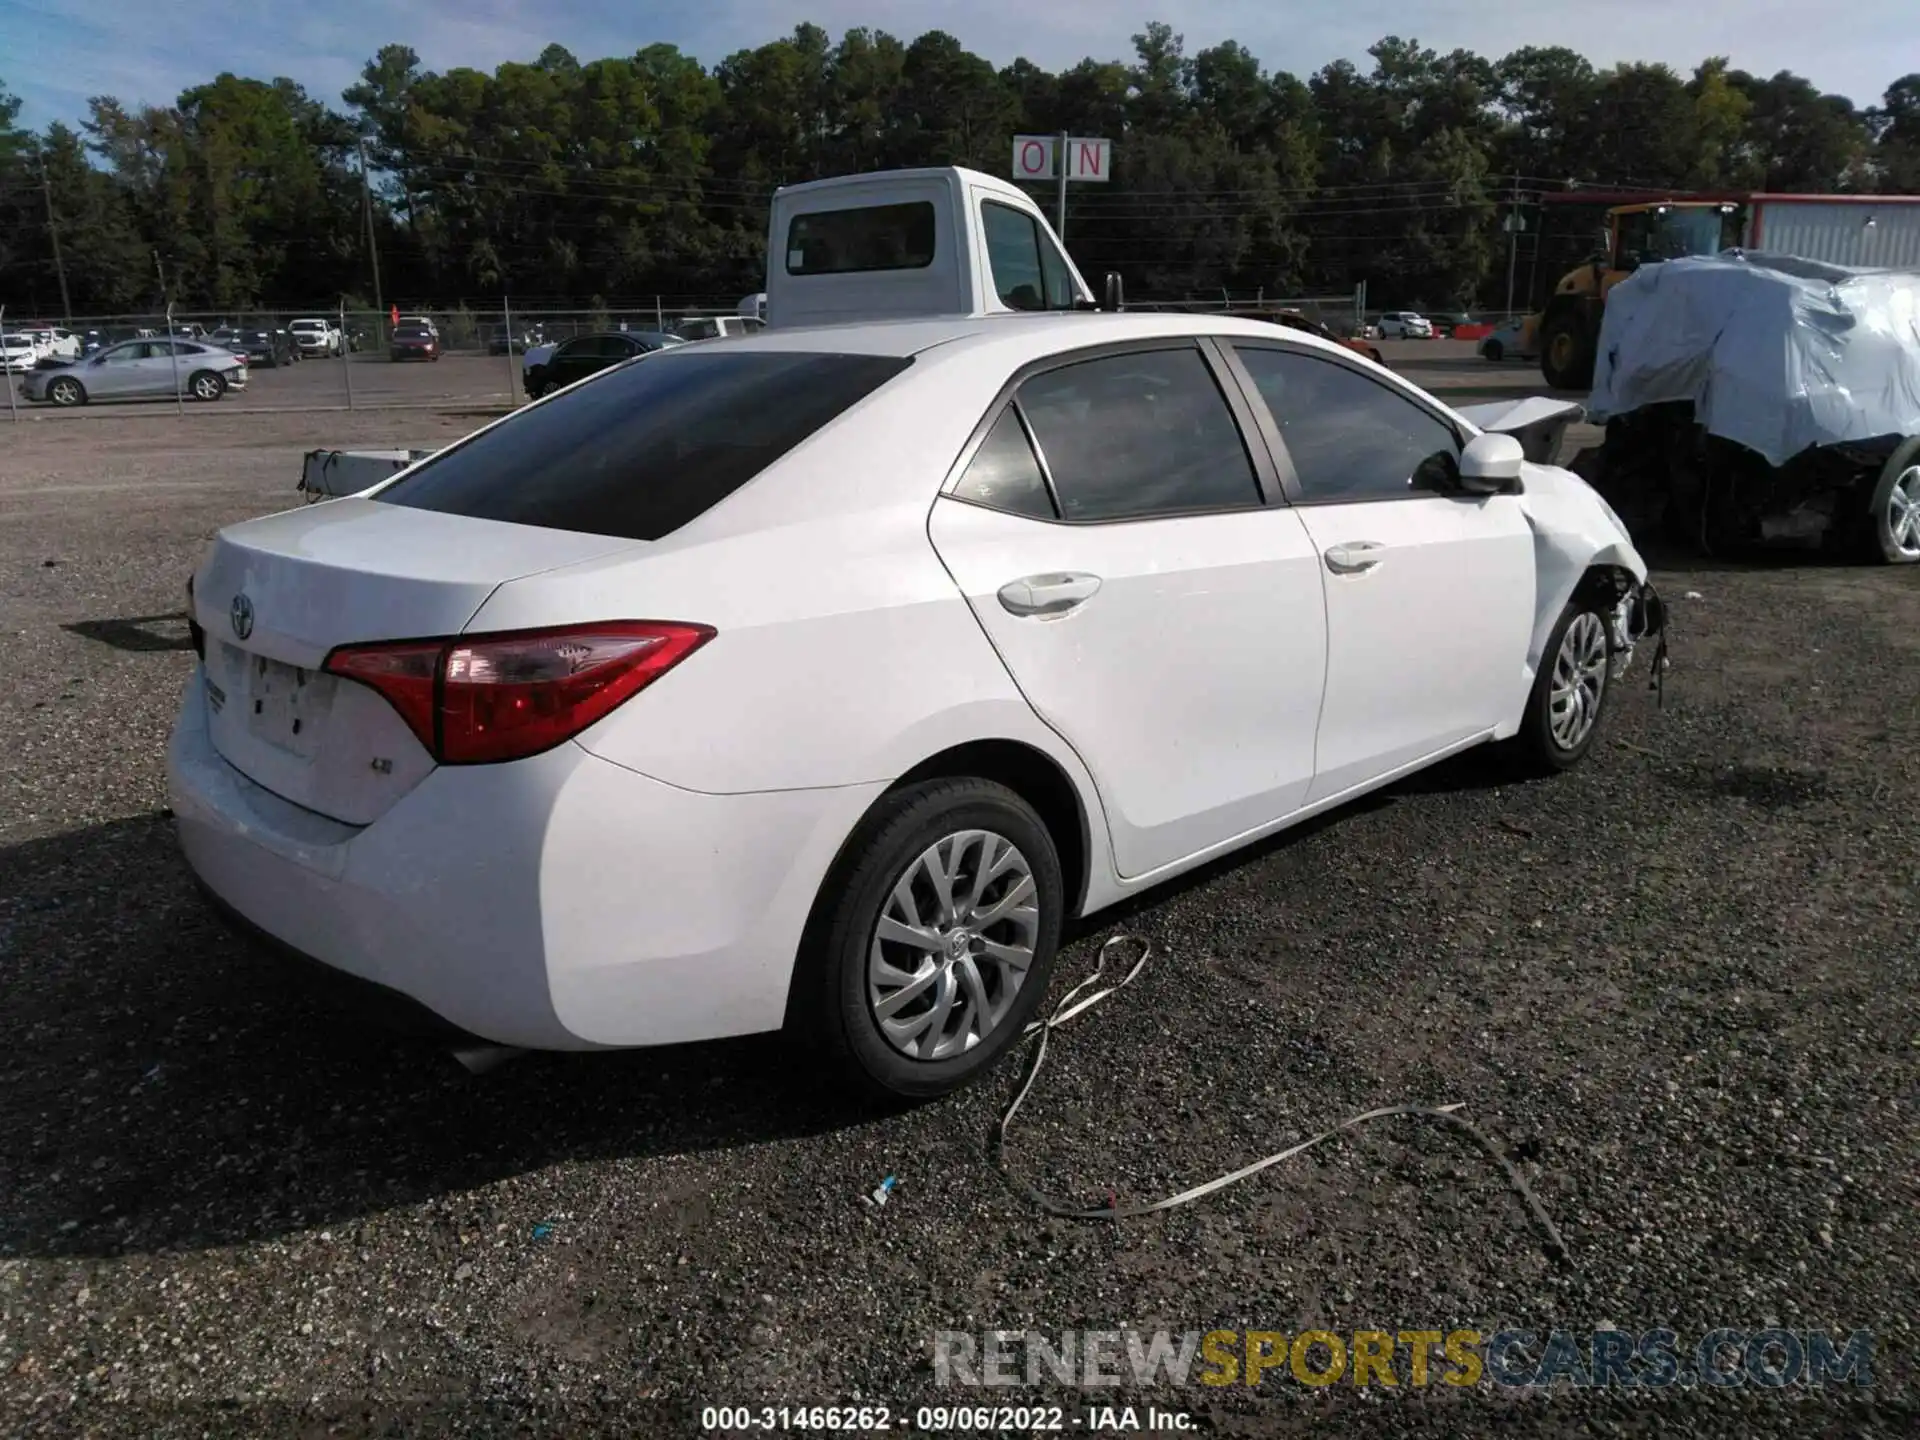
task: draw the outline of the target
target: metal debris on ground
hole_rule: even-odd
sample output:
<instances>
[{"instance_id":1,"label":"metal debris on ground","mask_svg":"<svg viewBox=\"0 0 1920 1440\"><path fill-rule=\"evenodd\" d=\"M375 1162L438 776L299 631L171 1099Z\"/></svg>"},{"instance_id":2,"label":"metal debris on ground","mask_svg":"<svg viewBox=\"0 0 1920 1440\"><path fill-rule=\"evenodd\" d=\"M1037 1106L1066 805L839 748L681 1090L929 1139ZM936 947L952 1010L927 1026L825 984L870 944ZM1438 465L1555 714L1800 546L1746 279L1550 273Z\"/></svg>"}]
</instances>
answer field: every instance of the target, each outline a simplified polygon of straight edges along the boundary
<instances>
[{"instance_id":1,"label":"metal debris on ground","mask_svg":"<svg viewBox=\"0 0 1920 1440\"><path fill-rule=\"evenodd\" d=\"M1090 1209L1051 1198L1013 1175L1005 1163L1006 1140L1013 1118L1031 1091L1044 1064L1050 1033L1135 981L1155 950L1151 941L1124 933L1109 937L1100 947L1093 972L1070 989L1047 1018L1028 1024L1022 1038L1038 1038L1024 1079L990 1135L988 1150L995 1167L1007 1182L1048 1213L1061 1218L1083 1220L1115 1220L1137 1218L1183 1205L1236 1184L1372 1120L1403 1116L1438 1120L1466 1133L1499 1165L1540 1231L1549 1257L1572 1267L1572 1255L1554 1223L1511 1161L1485 1133L1459 1113L1465 1102L1434 1106L1407 1104L1380 1107L1356 1115L1312 1137L1220 1177L1158 1201L1121 1208L1111 1190L1108 1206ZM1141 952L1124 977L1083 997L1082 993L1101 980L1108 957L1116 948L1137 943Z\"/></svg>"}]
</instances>

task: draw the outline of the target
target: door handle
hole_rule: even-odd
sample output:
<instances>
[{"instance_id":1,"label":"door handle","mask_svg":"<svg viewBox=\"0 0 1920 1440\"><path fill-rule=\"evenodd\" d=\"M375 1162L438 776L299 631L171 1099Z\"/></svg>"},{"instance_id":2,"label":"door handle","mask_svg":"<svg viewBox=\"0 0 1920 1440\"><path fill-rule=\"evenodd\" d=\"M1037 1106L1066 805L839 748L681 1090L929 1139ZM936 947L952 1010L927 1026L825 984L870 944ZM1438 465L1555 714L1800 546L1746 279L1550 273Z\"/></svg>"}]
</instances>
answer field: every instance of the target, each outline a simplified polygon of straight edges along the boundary
<instances>
[{"instance_id":1,"label":"door handle","mask_svg":"<svg viewBox=\"0 0 1920 1440\"><path fill-rule=\"evenodd\" d=\"M1077 608L1096 593L1102 584L1100 577L1080 572L1053 572L1033 575L1009 582L998 590L998 600L1008 612L1016 616L1046 618L1062 616Z\"/></svg>"},{"instance_id":2,"label":"door handle","mask_svg":"<svg viewBox=\"0 0 1920 1440\"><path fill-rule=\"evenodd\" d=\"M1378 542L1358 541L1339 544L1328 548L1323 555L1329 569L1336 573L1347 574L1363 573L1374 569L1381 563L1386 547Z\"/></svg>"}]
</instances>

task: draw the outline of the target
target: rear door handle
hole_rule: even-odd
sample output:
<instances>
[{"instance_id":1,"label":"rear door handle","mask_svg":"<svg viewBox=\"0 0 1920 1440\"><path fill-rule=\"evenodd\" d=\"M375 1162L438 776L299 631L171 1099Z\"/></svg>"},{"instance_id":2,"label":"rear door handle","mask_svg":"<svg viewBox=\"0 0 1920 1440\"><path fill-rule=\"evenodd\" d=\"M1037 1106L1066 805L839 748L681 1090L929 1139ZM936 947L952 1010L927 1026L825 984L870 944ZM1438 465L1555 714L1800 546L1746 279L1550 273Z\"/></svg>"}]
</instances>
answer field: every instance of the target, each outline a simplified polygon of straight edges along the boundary
<instances>
[{"instance_id":1,"label":"rear door handle","mask_svg":"<svg viewBox=\"0 0 1920 1440\"><path fill-rule=\"evenodd\" d=\"M998 600L1008 612L1016 616L1046 618L1062 616L1077 608L1097 592L1102 582L1099 576L1077 572L1052 572L1033 575L1009 582L998 590Z\"/></svg>"},{"instance_id":2,"label":"rear door handle","mask_svg":"<svg viewBox=\"0 0 1920 1440\"><path fill-rule=\"evenodd\" d=\"M1336 573L1346 574L1363 573L1377 567L1382 561L1386 547L1378 542L1357 541L1335 545L1324 551L1324 559L1329 569Z\"/></svg>"}]
</instances>

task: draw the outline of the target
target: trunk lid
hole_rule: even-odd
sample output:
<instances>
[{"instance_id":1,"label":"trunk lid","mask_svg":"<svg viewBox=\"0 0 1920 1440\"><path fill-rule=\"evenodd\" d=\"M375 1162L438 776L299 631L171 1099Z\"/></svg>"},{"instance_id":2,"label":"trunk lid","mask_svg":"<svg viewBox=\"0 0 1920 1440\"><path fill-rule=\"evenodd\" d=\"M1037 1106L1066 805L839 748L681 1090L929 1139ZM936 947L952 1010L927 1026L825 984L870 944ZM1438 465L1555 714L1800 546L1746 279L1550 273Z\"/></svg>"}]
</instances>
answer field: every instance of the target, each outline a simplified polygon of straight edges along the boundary
<instances>
[{"instance_id":1,"label":"trunk lid","mask_svg":"<svg viewBox=\"0 0 1920 1440\"><path fill-rule=\"evenodd\" d=\"M194 617L205 632L204 684L211 740L224 759L251 780L287 800L345 823L364 825L376 819L435 767L432 758L385 699L366 686L319 672L326 655L340 644L458 635L500 583L638 546L641 542L476 519L356 498L344 498L233 526L219 534L194 579Z\"/></svg>"}]
</instances>

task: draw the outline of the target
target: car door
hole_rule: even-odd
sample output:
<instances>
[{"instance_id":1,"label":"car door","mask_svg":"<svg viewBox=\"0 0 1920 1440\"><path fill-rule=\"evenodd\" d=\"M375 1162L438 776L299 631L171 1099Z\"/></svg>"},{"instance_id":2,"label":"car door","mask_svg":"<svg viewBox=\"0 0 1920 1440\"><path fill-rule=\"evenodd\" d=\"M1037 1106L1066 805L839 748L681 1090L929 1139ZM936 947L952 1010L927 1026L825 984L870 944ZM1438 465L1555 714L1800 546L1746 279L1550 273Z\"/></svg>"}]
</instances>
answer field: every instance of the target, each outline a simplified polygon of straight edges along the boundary
<instances>
[{"instance_id":1,"label":"car door","mask_svg":"<svg viewBox=\"0 0 1920 1440\"><path fill-rule=\"evenodd\" d=\"M1245 441L1251 412L1209 343L1179 340L1060 358L1022 375L982 421L929 519L930 538L1028 702L1085 762L1102 800L1118 872L1135 879L1286 816L1305 802L1326 657L1320 564L1300 518L1281 502L1264 446Z\"/></svg>"},{"instance_id":2,"label":"car door","mask_svg":"<svg viewBox=\"0 0 1920 1440\"><path fill-rule=\"evenodd\" d=\"M121 397L140 393L142 376L140 367L147 357L148 342L135 340L105 349L90 362L82 382L89 396L97 398Z\"/></svg>"},{"instance_id":3,"label":"car door","mask_svg":"<svg viewBox=\"0 0 1920 1440\"><path fill-rule=\"evenodd\" d=\"M1415 392L1335 355L1272 342L1234 340L1231 349L1278 462L1280 478L1321 559L1328 633L1327 671L1311 803L1374 780L1489 731L1512 714L1525 677L1536 581L1533 536L1517 494L1467 495L1453 485L1463 438L1456 424Z\"/></svg>"},{"instance_id":4,"label":"car door","mask_svg":"<svg viewBox=\"0 0 1920 1440\"><path fill-rule=\"evenodd\" d=\"M603 351L603 336L584 336L566 342L557 349L547 368L548 385L551 390L572 383L604 367L610 361Z\"/></svg>"},{"instance_id":5,"label":"car door","mask_svg":"<svg viewBox=\"0 0 1920 1440\"><path fill-rule=\"evenodd\" d=\"M191 362L187 353L176 347L176 343L165 340L144 341L144 353L135 366L135 393L143 395L174 395L177 384L184 389Z\"/></svg>"}]
</instances>

